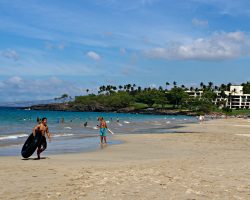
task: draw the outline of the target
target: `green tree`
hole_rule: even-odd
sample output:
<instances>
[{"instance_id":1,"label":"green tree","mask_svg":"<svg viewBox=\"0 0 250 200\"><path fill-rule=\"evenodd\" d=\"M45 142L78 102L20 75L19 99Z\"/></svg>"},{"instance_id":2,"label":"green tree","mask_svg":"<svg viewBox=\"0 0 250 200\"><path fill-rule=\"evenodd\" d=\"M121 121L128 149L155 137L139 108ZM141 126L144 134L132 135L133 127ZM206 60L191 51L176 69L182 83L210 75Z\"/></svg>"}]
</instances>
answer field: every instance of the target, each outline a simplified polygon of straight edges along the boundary
<instances>
[{"instance_id":1,"label":"green tree","mask_svg":"<svg viewBox=\"0 0 250 200\"><path fill-rule=\"evenodd\" d=\"M159 86L158 90L160 91L164 91L163 90L162 86Z\"/></svg>"},{"instance_id":2,"label":"green tree","mask_svg":"<svg viewBox=\"0 0 250 200\"><path fill-rule=\"evenodd\" d=\"M209 90L208 91L204 91L202 95L202 98L206 99L211 102L215 100L217 96L216 93L212 92L214 91Z\"/></svg>"},{"instance_id":3,"label":"green tree","mask_svg":"<svg viewBox=\"0 0 250 200\"><path fill-rule=\"evenodd\" d=\"M167 94L167 97L168 101L172 104L174 108L178 108L183 102L184 104L184 102L189 96L183 89L178 87L176 87L172 88Z\"/></svg>"},{"instance_id":4,"label":"green tree","mask_svg":"<svg viewBox=\"0 0 250 200\"><path fill-rule=\"evenodd\" d=\"M154 103L160 105L161 105L162 108L166 107L165 106L168 102L168 101L164 92L162 91L164 90L160 90L156 92L154 96Z\"/></svg>"},{"instance_id":5,"label":"green tree","mask_svg":"<svg viewBox=\"0 0 250 200\"><path fill-rule=\"evenodd\" d=\"M106 107L113 107L117 109L122 108L128 107L129 106L134 102L134 98L126 92L120 92L118 93L113 93L110 95L106 96L106 97L103 102Z\"/></svg>"},{"instance_id":6,"label":"green tree","mask_svg":"<svg viewBox=\"0 0 250 200\"><path fill-rule=\"evenodd\" d=\"M242 84L243 88L243 93L246 94L250 94L250 82L246 82L248 83L244 83Z\"/></svg>"},{"instance_id":7,"label":"green tree","mask_svg":"<svg viewBox=\"0 0 250 200\"><path fill-rule=\"evenodd\" d=\"M202 81L200 84L200 88L203 89L204 85L204 83Z\"/></svg>"},{"instance_id":8,"label":"green tree","mask_svg":"<svg viewBox=\"0 0 250 200\"><path fill-rule=\"evenodd\" d=\"M230 83L228 83L227 86L227 91L230 91L230 87L233 85Z\"/></svg>"},{"instance_id":9,"label":"green tree","mask_svg":"<svg viewBox=\"0 0 250 200\"><path fill-rule=\"evenodd\" d=\"M227 90L227 86L225 84L221 84L219 89L222 90L226 91Z\"/></svg>"},{"instance_id":10,"label":"green tree","mask_svg":"<svg viewBox=\"0 0 250 200\"><path fill-rule=\"evenodd\" d=\"M155 99L159 98L158 97L158 93L160 92L155 89L150 90L152 89L149 90L146 90L140 93L139 93L135 96L136 100L136 102L144 103L148 105L150 107L152 107L155 102Z\"/></svg>"},{"instance_id":11,"label":"green tree","mask_svg":"<svg viewBox=\"0 0 250 200\"><path fill-rule=\"evenodd\" d=\"M174 87L177 87L177 82L175 80L173 83Z\"/></svg>"},{"instance_id":12,"label":"green tree","mask_svg":"<svg viewBox=\"0 0 250 200\"><path fill-rule=\"evenodd\" d=\"M213 89L213 82L208 82L208 89L211 90Z\"/></svg>"},{"instance_id":13,"label":"green tree","mask_svg":"<svg viewBox=\"0 0 250 200\"><path fill-rule=\"evenodd\" d=\"M64 99L69 97L69 95L65 93L66 94L63 94L60 98L60 99Z\"/></svg>"},{"instance_id":14,"label":"green tree","mask_svg":"<svg viewBox=\"0 0 250 200\"><path fill-rule=\"evenodd\" d=\"M167 89L170 84L171 83L167 82L165 83L166 87L166 91Z\"/></svg>"}]
</instances>

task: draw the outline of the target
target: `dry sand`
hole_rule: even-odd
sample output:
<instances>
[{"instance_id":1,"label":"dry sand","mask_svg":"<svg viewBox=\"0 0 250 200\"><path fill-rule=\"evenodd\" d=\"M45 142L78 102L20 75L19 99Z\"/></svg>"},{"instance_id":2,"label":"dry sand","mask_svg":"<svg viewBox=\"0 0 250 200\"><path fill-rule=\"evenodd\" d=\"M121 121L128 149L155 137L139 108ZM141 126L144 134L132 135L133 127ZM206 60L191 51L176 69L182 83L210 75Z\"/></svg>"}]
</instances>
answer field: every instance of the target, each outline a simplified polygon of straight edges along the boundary
<instances>
[{"instance_id":1,"label":"dry sand","mask_svg":"<svg viewBox=\"0 0 250 200\"><path fill-rule=\"evenodd\" d=\"M94 152L77 154L48 156L50 157L40 160L23 160L19 157L0 157L0 199L68 199L113 199L117 200L122 199L218 199L250 199L250 138L243 136L250 134L249 126L250 122L242 119L229 119L227 120L217 120L206 122L202 124L188 124L177 130L187 133L165 134L130 135L115 135L116 139L124 140L122 145L107 146Z\"/></svg>"}]
</instances>

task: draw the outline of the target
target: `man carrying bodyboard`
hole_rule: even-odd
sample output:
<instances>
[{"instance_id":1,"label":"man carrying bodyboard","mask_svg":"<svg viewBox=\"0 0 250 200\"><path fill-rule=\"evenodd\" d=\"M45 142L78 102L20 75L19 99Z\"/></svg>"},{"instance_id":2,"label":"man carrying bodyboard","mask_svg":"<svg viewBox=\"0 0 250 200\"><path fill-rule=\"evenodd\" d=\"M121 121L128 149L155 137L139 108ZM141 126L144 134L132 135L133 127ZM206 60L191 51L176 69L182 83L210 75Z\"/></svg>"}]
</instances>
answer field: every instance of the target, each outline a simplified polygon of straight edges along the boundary
<instances>
[{"instance_id":1,"label":"man carrying bodyboard","mask_svg":"<svg viewBox=\"0 0 250 200\"><path fill-rule=\"evenodd\" d=\"M38 159L40 159L40 155L47 147L47 143L45 135L45 132L50 142L51 140L51 133L50 135L49 130L47 124L47 118L44 117L40 123L36 126L34 128L32 132L34 137L35 137L35 134L42 134L42 138L37 148L37 153Z\"/></svg>"}]
</instances>

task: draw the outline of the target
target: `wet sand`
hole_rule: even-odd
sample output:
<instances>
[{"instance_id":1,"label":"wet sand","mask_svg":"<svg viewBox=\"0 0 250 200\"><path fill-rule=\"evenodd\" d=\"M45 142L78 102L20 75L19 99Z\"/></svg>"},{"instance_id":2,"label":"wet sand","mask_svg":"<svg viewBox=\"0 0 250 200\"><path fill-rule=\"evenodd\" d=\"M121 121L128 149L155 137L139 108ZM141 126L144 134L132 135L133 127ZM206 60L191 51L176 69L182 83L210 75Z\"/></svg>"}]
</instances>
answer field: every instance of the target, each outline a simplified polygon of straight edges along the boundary
<instances>
[{"instance_id":1,"label":"wet sand","mask_svg":"<svg viewBox=\"0 0 250 200\"><path fill-rule=\"evenodd\" d=\"M189 124L177 130L182 133L166 134L159 134L115 135L115 139L124 141L123 144L108 146L104 146L95 152L63 155L53 155L40 160L23 160L19 157L0 157L0 199L99 199L203 199L250 199L250 132L249 127L250 121L243 119L228 119L226 120L215 120L199 124Z\"/></svg>"}]
</instances>

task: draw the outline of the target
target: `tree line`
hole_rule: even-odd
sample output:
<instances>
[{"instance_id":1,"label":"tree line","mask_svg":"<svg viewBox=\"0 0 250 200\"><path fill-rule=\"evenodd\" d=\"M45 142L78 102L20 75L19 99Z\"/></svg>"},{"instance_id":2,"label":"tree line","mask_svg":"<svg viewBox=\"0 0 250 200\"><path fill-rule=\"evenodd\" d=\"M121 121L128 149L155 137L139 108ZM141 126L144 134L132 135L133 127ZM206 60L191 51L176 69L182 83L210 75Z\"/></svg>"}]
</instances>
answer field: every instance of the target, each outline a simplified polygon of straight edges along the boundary
<instances>
[{"instance_id":1,"label":"tree line","mask_svg":"<svg viewBox=\"0 0 250 200\"><path fill-rule=\"evenodd\" d=\"M85 105L92 106L100 105L106 107L111 107L117 109L129 107L133 107L135 109L149 108L174 109L186 109L192 111L198 112L207 113L218 110L218 108L222 108L225 111L229 111L225 106L225 102L223 100L216 105L215 106L214 101L218 95L214 91L221 91L221 98L227 98L225 91L229 91L231 83L218 85L214 85L213 82L209 82L206 84L202 82L200 83L199 87L187 87L184 85L178 85L176 81L171 84L167 81L164 86L159 86L158 88L146 87L137 86L136 84L129 84L116 86L114 85L103 85L99 87L98 94L89 94L85 95L81 96L76 96L73 104L81 104ZM192 97L188 95L187 91L202 91L202 94L198 98ZM243 92L250 94L250 82L242 83L243 88ZM89 93L89 88L85 91Z\"/></svg>"}]
</instances>

